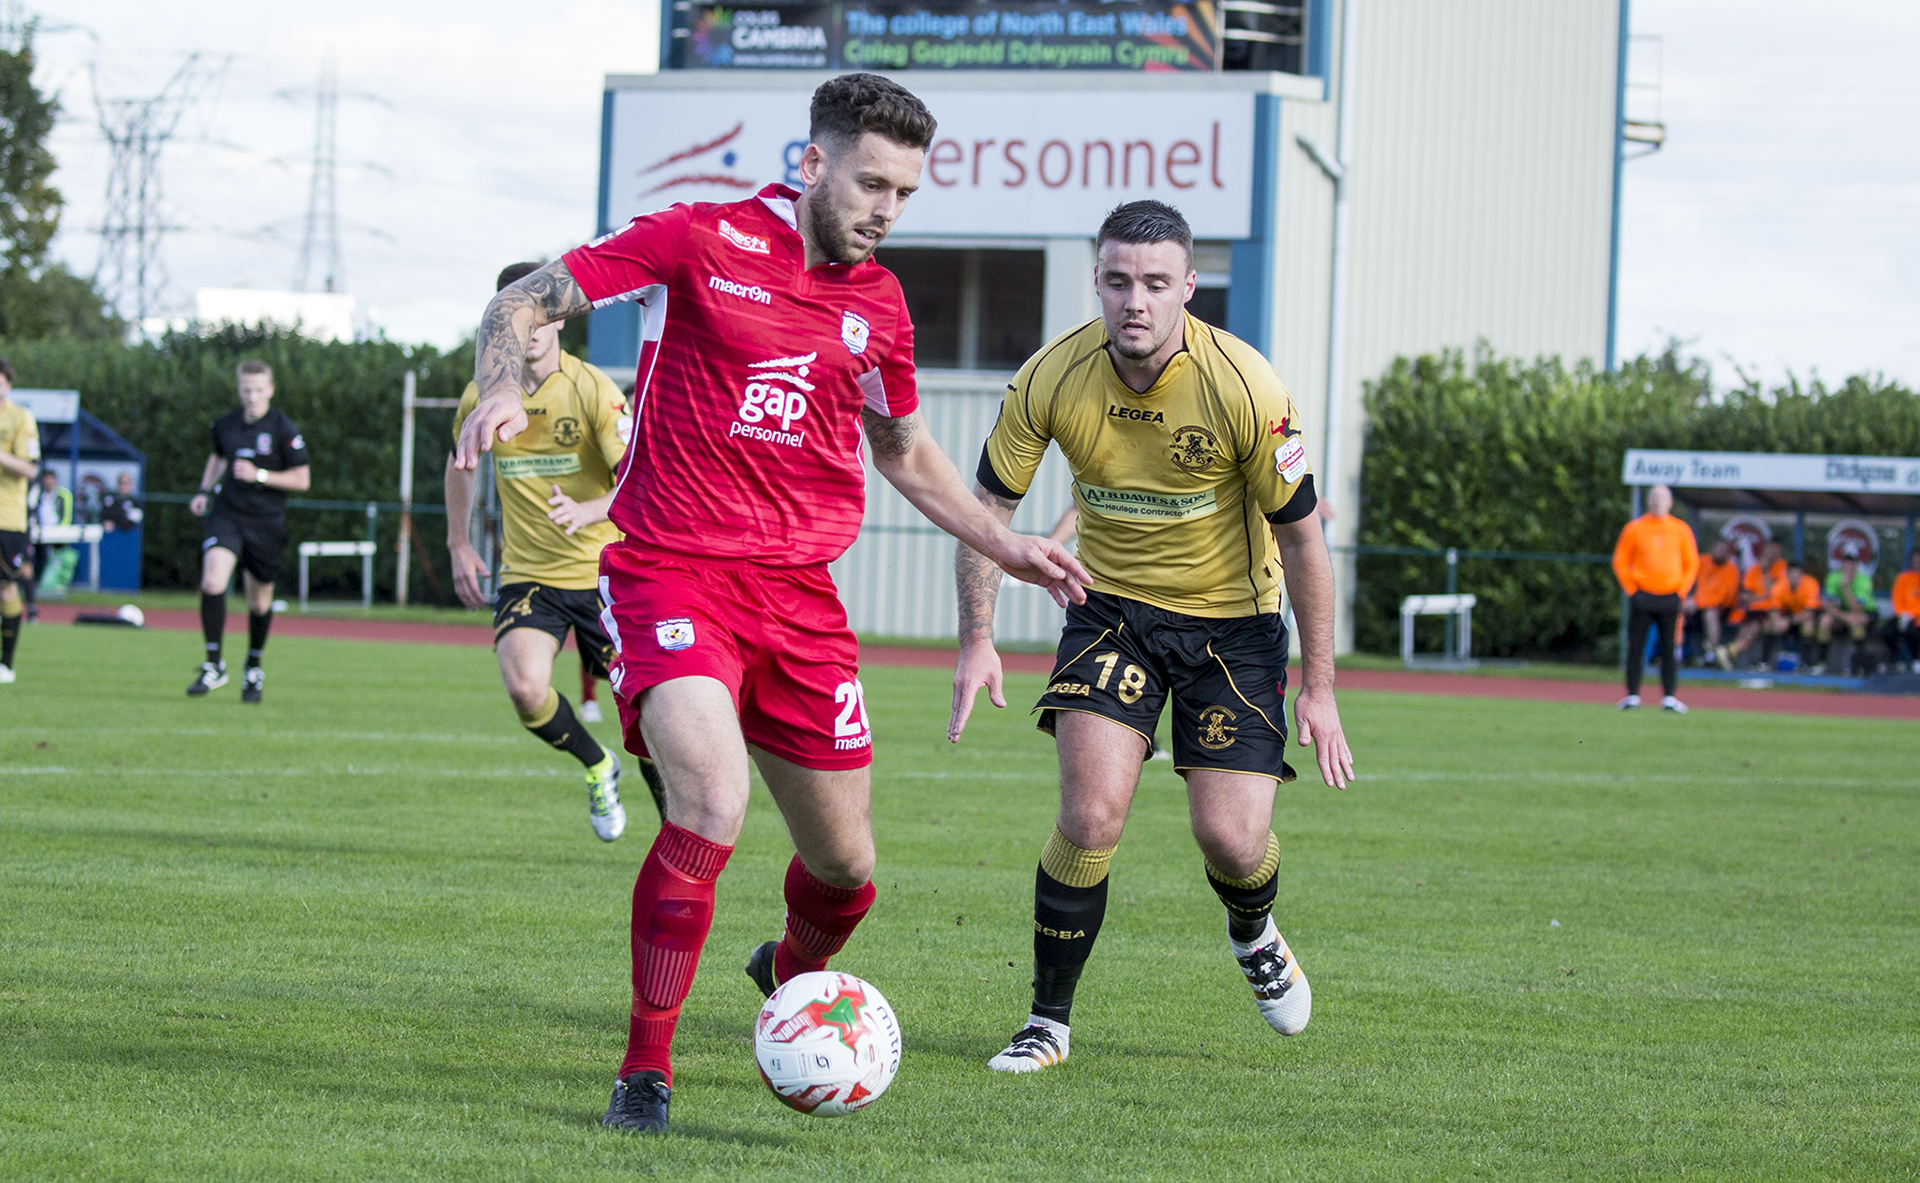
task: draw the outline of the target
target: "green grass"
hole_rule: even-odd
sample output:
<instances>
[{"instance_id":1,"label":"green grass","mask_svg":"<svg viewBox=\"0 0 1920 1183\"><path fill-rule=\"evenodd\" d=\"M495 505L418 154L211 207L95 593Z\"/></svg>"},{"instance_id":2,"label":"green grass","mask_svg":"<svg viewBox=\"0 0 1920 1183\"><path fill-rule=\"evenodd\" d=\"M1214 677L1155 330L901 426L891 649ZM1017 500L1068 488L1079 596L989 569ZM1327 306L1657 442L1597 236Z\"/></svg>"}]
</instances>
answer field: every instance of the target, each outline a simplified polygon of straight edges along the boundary
<instances>
[{"instance_id":1,"label":"green grass","mask_svg":"<svg viewBox=\"0 0 1920 1183\"><path fill-rule=\"evenodd\" d=\"M196 656L187 635L39 626L24 637L18 682L0 696L0 1177L46 1179L1109 1178L1911 1177L1920 1171L1920 1011L1912 987L1920 962L1918 734L1911 724L1697 712L1684 718L1555 704L1347 693L1341 700L1365 778L1344 795L1307 782L1283 790L1275 823L1287 850L1279 918L1315 985L1313 1028L1291 1041L1267 1032L1225 952L1221 910L1205 888L1175 775L1150 764L1114 869L1112 908L1075 1014L1073 1061L1035 1078L993 1078L981 1066L1025 1013L1032 867L1054 810L1052 748L1018 711L978 713L964 747L944 743L945 672L871 669L881 899L840 963L886 990L907 1032L902 1075L872 1110L837 1122L792 1115L766 1095L752 1067L748 1028L759 998L738 967L749 946L778 932L786 837L762 792L720 889L720 916L680 1031L673 1136L639 1140L596 1128L625 1037L628 892L650 830L637 792L632 832L612 847L591 839L576 772L517 729L485 650L276 639L265 705L242 709L232 686L201 702L181 695ZM1030 702L1040 679L1016 677L1011 697Z\"/></svg>"}]
</instances>

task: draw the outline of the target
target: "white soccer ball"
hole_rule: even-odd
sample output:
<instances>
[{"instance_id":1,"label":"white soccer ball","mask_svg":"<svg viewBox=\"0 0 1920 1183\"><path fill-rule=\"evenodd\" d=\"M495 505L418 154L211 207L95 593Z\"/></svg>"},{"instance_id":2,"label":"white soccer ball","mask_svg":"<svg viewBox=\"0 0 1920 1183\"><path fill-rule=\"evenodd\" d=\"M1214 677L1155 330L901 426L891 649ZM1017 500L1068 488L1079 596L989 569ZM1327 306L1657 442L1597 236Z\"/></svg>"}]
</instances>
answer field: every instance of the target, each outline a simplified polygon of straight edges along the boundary
<instances>
[{"instance_id":1,"label":"white soccer ball","mask_svg":"<svg viewBox=\"0 0 1920 1183\"><path fill-rule=\"evenodd\" d=\"M802 974L781 985L761 1009L755 1027L755 1054L763 1080L781 1102L798 1111L817 1116L841 1116L871 1105L888 1087L898 1070L902 1052L902 1035L892 1007L873 985L849 974L827 971Z\"/></svg>"},{"instance_id":2,"label":"white soccer ball","mask_svg":"<svg viewBox=\"0 0 1920 1183\"><path fill-rule=\"evenodd\" d=\"M118 618L136 627L144 627L144 613L138 605L128 603L121 606L117 611Z\"/></svg>"}]
</instances>

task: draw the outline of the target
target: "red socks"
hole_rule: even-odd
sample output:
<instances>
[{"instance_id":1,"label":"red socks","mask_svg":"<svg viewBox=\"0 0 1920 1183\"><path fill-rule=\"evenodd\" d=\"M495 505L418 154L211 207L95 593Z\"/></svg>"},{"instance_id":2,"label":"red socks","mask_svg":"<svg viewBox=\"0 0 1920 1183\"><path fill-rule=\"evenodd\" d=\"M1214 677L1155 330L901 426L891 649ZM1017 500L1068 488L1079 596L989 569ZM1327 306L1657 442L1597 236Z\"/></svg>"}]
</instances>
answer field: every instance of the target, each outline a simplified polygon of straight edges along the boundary
<instances>
[{"instance_id":1,"label":"red socks","mask_svg":"<svg viewBox=\"0 0 1920 1183\"><path fill-rule=\"evenodd\" d=\"M664 1073L671 1087L670 1047L681 1006L692 985L701 950L712 925L716 881L733 850L670 823L664 823L637 877L632 903L631 942L634 988L628 1049L617 1076L623 1078L636 1071L653 1070Z\"/></svg>"},{"instance_id":2,"label":"red socks","mask_svg":"<svg viewBox=\"0 0 1920 1183\"><path fill-rule=\"evenodd\" d=\"M852 889L829 885L810 874L796 853L790 864L783 889L788 906L785 936L776 951L774 965L776 981L784 982L799 974L824 970L830 957L839 952L873 904L876 893L871 881Z\"/></svg>"}]
</instances>

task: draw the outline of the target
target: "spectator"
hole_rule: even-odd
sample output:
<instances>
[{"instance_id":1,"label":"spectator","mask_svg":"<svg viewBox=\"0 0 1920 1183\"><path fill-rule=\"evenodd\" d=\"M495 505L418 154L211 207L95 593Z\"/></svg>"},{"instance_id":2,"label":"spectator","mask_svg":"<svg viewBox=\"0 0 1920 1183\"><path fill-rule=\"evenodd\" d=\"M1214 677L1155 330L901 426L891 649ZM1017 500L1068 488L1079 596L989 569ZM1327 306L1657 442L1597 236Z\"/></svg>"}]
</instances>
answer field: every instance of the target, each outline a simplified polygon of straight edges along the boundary
<instances>
[{"instance_id":1,"label":"spectator","mask_svg":"<svg viewBox=\"0 0 1920 1183\"><path fill-rule=\"evenodd\" d=\"M35 485L28 492L28 511L31 524L39 531L70 525L73 518L73 498L70 490L59 486L57 474L52 468L43 468ZM23 583L27 604L27 619L36 622L38 587L52 569L51 562L65 550L65 546L36 541L33 550L33 571L36 577Z\"/></svg>"},{"instance_id":2,"label":"spectator","mask_svg":"<svg viewBox=\"0 0 1920 1183\"><path fill-rule=\"evenodd\" d=\"M1779 543L1768 541L1762 547L1755 563L1747 569L1742 579L1737 611L1741 627L1734 641L1715 650L1715 656L1724 670L1732 670L1740 657L1769 624L1777 601L1786 591L1786 566Z\"/></svg>"},{"instance_id":3,"label":"spectator","mask_svg":"<svg viewBox=\"0 0 1920 1183\"><path fill-rule=\"evenodd\" d=\"M1824 672L1829 665L1842 675L1850 671L1853 646L1864 640L1877 611L1871 576L1860 570L1860 565L1856 558L1846 557L1826 576L1817 628L1817 639L1826 650L1821 664L1814 672ZM1836 649L1832 644L1835 624L1846 626L1848 644ZM1836 651L1846 654L1845 659L1835 658Z\"/></svg>"},{"instance_id":4,"label":"spectator","mask_svg":"<svg viewBox=\"0 0 1920 1183\"><path fill-rule=\"evenodd\" d=\"M1681 607L1681 595L1694 585L1700 561L1691 526L1671 516L1672 492L1664 485L1653 485L1647 495L1647 513L1627 524L1620 534L1611 566L1630 603L1626 679L1627 696L1617 704L1622 710L1638 708L1649 624L1656 625L1664 709L1685 714L1687 707L1676 698L1678 667L1672 638Z\"/></svg>"},{"instance_id":5,"label":"spectator","mask_svg":"<svg viewBox=\"0 0 1920 1183\"><path fill-rule=\"evenodd\" d=\"M75 519L82 524L99 524L105 497L105 488L100 476L90 473L80 478L75 501Z\"/></svg>"},{"instance_id":6,"label":"spectator","mask_svg":"<svg viewBox=\"0 0 1920 1183\"><path fill-rule=\"evenodd\" d=\"M1907 569L1898 575L1893 583L1891 597L1891 614L1885 627L1885 638L1889 649L1909 672L1920 672L1920 548L1909 553Z\"/></svg>"},{"instance_id":7,"label":"spectator","mask_svg":"<svg viewBox=\"0 0 1920 1183\"><path fill-rule=\"evenodd\" d=\"M1804 564L1798 559L1788 562L1785 572L1785 590L1776 597L1776 604L1767 621L1768 631L1774 636L1798 635L1793 651L1796 657L1803 660L1816 635L1819 616L1823 606L1820 585L1804 568Z\"/></svg>"},{"instance_id":8,"label":"spectator","mask_svg":"<svg viewBox=\"0 0 1920 1183\"><path fill-rule=\"evenodd\" d=\"M107 494L102 502L100 523L106 532L136 529L143 520L143 510L134 490L134 478L130 471L122 471L117 479L115 492Z\"/></svg>"},{"instance_id":9,"label":"spectator","mask_svg":"<svg viewBox=\"0 0 1920 1183\"><path fill-rule=\"evenodd\" d=\"M1705 651L1702 662L1711 660L1710 655L1722 644L1722 630L1727 614L1737 610L1740 578L1736 547L1732 541L1723 538L1714 547L1709 555L1702 557L1694 586L1683 603L1683 613L1698 616L1703 632Z\"/></svg>"}]
</instances>

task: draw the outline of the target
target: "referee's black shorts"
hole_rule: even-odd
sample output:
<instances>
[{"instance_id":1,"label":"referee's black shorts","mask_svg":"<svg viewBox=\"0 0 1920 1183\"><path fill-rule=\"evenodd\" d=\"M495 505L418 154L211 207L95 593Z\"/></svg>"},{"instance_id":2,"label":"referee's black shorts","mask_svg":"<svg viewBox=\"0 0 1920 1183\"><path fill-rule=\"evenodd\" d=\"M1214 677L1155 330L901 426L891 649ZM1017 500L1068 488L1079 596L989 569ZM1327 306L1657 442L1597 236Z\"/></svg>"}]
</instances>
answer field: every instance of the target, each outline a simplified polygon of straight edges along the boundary
<instances>
[{"instance_id":1,"label":"referee's black shorts","mask_svg":"<svg viewBox=\"0 0 1920 1183\"><path fill-rule=\"evenodd\" d=\"M1070 605L1054 670L1037 707L1040 729L1052 733L1058 711L1084 711L1112 720L1140 734L1146 756L1164 705L1172 699L1172 753L1177 770L1207 768L1271 776L1280 781L1293 780L1294 772L1284 759L1287 730L1283 708L1289 635L1278 613L1219 619L1186 615L1111 594L1089 590L1085 605Z\"/></svg>"},{"instance_id":2,"label":"referee's black shorts","mask_svg":"<svg viewBox=\"0 0 1920 1183\"><path fill-rule=\"evenodd\" d=\"M562 589L532 582L519 582L500 586L496 594L494 624L496 645L505 632L518 628L532 628L547 633L563 645L570 627L574 632L577 646L590 673L597 678L606 679L614 654L614 647L601 615L602 605L597 589Z\"/></svg>"},{"instance_id":3,"label":"referee's black shorts","mask_svg":"<svg viewBox=\"0 0 1920 1183\"><path fill-rule=\"evenodd\" d=\"M282 566L287 534L284 517L280 515L264 516L239 514L215 502L203 519L203 553L215 547L224 548L236 554L243 571L259 583L268 584L277 582Z\"/></svg>"}]
</instances>

